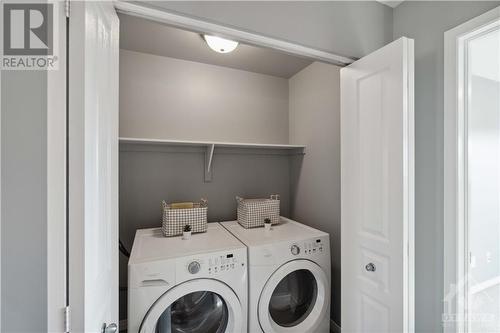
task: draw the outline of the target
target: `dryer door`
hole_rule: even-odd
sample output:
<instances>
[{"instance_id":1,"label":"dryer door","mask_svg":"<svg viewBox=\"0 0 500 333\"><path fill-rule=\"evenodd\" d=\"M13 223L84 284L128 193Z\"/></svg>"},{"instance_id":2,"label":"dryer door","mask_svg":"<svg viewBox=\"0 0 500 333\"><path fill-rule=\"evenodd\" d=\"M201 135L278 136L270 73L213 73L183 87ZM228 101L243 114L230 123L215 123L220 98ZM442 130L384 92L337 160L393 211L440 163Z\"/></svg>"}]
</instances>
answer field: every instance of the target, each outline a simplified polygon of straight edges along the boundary
<instances>
[{"instance_id":1,"label":"dryer door","mask_svg":"<svg viewBox=\"0 0 500 333\"><path fill-rule=\"evenodd\" d=\"M230 287L220 281L209 279L196 279L181 284L171 289L165 293L155 302L146 315L141 325L140 333L210 333L241 332L243 323L243 311L239 299Z\"/></svg>"},{"instance_id":2,"label":"dryer door","mask_svg":"<svg viewBox=\"0 0 500 333\"><path fill-rule=\"evenodd\" d=\"M312 332L320 325L325 315L329 308L329 299L330 295L329 281L324 271L316 264L308 260L294 260L283 265L270 277L263 289L259 301L258 314L260 324L264 332Z\"/></svg>"}]
</instances>

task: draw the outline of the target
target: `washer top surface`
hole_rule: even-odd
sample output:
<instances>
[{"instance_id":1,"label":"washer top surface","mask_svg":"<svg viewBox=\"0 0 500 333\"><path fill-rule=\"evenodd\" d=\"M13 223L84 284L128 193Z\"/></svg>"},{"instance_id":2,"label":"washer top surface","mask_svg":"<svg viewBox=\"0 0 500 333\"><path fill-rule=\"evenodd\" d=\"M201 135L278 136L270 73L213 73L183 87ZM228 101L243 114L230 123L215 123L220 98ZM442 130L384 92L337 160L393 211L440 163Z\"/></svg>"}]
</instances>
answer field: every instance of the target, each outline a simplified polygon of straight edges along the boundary
<instances>
[{"instance_id":1,"label":"washer top surface","mask_svg":"<svg viewBox=\"0 0 500 333\"><path fill-rule=\"evenodd\" d=\"M295 241L317 237L328 236L328 234L295 221L280 216L280 224L272 226L272 230L268 231L263 227L245 229L236 221L221 222L226 228L248 246L256 246L285 241Z\"/></svg>"},{"instance_id":2,"label":"washer top surface","mask_svg":"<svg viewBox=\"0 0 500 333\"><path fill-rule=\"evenodd\" d=\"M183 240L182 236L170 237L164 237L160 228L142 229L137 230L129 261L129 264L148 262L189 256L201 253L206 254L206 253L236 249L246 247L218 223L208 223L207 232L192 234L190 240Z\"/></svg>"}]
</instances>

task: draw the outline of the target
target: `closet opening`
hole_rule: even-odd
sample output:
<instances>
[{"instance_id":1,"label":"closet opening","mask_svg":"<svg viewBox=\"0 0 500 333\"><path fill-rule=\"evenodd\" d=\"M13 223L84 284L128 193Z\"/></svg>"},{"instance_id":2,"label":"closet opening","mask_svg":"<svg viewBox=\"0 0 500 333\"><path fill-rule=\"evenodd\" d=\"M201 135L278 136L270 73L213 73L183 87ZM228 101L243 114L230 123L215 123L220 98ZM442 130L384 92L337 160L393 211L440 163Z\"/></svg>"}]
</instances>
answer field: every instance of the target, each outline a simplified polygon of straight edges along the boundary
<instances>
[{"instance_id":1,"label":"closet opening","mask_svg":"<svg viewBox=\"0 0 500 333\"><path fill-rule=\"evenodd\" d=\"M255 198L279 194L281 201L281 215L330 233L332 269L332 317L340 319L340 66L240 41L233 51L226 53L215 52L207 43L203 33L186 30L144 18L119 13L120 30L119 103L119 235L120 240L119 277L119 306L120 330L126 329L127 311L127 263L137 229L161 227L161 201L180 202L208 199L208 222L236 220L236 196Z\"/></svg>"}]
</instances>

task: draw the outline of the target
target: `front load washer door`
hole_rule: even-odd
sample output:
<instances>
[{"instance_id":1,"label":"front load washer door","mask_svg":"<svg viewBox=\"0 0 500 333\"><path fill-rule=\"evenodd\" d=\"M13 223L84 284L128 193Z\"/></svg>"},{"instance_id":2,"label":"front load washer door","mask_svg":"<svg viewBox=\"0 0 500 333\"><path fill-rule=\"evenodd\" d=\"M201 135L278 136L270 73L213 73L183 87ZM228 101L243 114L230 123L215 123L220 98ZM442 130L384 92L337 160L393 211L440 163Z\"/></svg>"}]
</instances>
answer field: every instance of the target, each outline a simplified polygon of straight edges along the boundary
<instances>
[{"instance_id":1,"label":"front load washer door","mask_svg":"<svg viewBox=\"0 0 500 333\"><path fill-rule=\"evenodd\" d=\"M241 305L238 298L232 289L220 281L209 279L197 279L182 283L163 294L152 306L146 315L140 329L140 333L230 333L242 331L243 314Z\"/></svg>"},{"instance_id":2,"label":"front load washer door","mask_svg":"<svg viewBox=\"0 0 500 333\"><path fill-rule=\"evenodd\" d=\"M314 332L324 319L329 305L328 278L322 269L316 264L308 260L294 260L283 265L276 270L266 283L261 293L258 308L259 323L264 332L268 333L275 332Z\"/></svg>"}]
</instances>

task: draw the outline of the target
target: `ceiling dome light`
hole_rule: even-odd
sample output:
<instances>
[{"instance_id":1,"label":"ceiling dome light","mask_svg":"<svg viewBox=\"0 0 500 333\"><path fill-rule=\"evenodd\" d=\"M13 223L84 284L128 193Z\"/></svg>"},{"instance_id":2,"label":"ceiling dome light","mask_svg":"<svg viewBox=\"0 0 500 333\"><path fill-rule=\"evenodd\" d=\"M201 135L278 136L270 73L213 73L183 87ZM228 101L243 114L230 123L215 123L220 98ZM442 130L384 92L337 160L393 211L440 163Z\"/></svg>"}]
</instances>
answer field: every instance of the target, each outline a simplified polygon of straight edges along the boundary
<instances>
[{"instance_id":1,"label":"ceiling dome light","mask_svg":"<svg viewBox=\"0 0 500 333\"><path fill-rule=\"evenodd\" d=\"M213 50L219 53L228 53L234 51L238 45L238 42L230 40L215 36L208 35L204 35L204 38L209 47Z\"/></svg>"}]
</instances>

